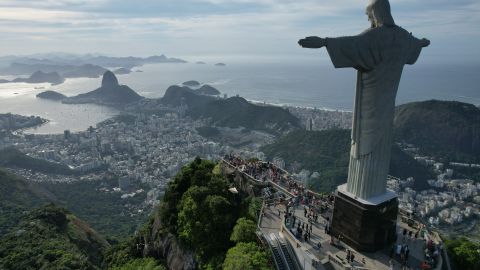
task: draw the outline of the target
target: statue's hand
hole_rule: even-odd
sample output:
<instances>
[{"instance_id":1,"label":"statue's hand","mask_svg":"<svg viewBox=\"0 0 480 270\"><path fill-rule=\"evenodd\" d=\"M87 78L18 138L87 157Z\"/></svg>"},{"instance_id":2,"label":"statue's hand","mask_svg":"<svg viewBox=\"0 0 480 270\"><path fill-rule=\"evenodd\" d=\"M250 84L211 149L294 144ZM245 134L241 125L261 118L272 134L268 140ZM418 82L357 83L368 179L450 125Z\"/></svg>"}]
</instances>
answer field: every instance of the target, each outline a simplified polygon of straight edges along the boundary
<instances>
[{"instance_id":1,"label":"statue's hand","mask_svg":"<svg viewBox=\"0 0 480 270\"><path fill-rule=\"evenodd\" d=\"M298 41L298 44L304 48L310 48L314 49L321 48L325 46L326 46L326 40L323 38L318 37L314 36L310 36L312 37L307 37Z\"/></svg>"},{"instance_id":2,"label":"statue's hand","mask_svg":"<svg viewBox=\"0 0 480 270\"><path fill-rule=\"evenodd\" d=\"M430 44L431 43L430 40L429 40L425 38L424 38L419 42L421 42L421 46L424 47L428 47Z\"/></svg>"}]
</instances>

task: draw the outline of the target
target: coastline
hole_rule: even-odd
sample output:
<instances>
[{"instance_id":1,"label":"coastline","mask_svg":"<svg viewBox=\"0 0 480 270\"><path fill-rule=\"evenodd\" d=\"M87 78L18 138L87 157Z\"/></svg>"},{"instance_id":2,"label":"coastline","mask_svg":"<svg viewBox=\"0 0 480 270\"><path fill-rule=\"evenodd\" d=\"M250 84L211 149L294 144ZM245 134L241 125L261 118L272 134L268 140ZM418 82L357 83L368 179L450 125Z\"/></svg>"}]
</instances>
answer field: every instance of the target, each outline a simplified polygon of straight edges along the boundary
<instances>
[{"instance_id":1,"label":"coastline","mask_svg":"<svg viewBox=\"0 0 480 270\"><path fill-rule=\"evenodd\" d=\"M349 113L353 113L353 111L346 110L336 109L325 107L316 107L297 105L285 103L282 103L264 102L256 100L249 99L245 99L249 102L256 105L263 105L280 107L285 108L304 109L309 110L313 110L330 112Z\"/></svg>"},{"instance_id":2,"label":"coastline","mask_svg":"<svg viewBox=\"0 0 480 270\"><path fill-rule=\"evenodd\" d=\"M245 99L251 103L260 106L271 106L280 107L288 110L300 120L304 124L304 122L308 120L309 117L301 115L310 115L310 118L312 118L314 113L339 114L351 115L351 112L349 111L340 110L328 108L319 108L304 106L298 106L290 104L278 104L271 102L262 102L255 100ZM42 133L36 133L32 131L51 122L51 120L42 118L45 121L40 124L34 126L26 127L16 131L18 133L31 134L46 135L50 135L61 134L59 133L52 132ZM121 110L117 107L106 104L101 104L95 103L95 105L104 107L111 108L118 110L118 114L107 118L101 121L97 122L91 126L95 126L103 122L111 119L121 114L122 114L123 110ZM69 129L73 129L70 127L65 126L64 130ZM65 103L63 104L69 105L73 105L75 104ZM77 132L81 132L85 130L74 131ZM155 98L150 100L156 100ZM218 97L222 99L224 98Z\"/></svg>"}]
</instances>

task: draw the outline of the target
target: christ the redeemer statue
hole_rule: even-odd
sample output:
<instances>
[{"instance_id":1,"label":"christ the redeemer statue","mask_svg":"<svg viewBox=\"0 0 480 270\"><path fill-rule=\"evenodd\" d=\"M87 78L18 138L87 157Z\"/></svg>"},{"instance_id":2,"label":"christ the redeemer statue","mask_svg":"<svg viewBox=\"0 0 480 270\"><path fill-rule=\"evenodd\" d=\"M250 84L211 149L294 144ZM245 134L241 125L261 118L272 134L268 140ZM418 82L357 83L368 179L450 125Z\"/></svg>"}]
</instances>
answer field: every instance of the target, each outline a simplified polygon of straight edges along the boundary
<instances>
[{"instance_id":1,"label":"christ the redeemer statue","mask_svg":"<svg viewBox=\"0 0 480 270\"><path fill-rule=\"evenodd\" d=\"M386 180L390 161L392 142L392 129L396 96L404 64L414 64L418 58L423 47L427 47L431 42L426 39L417 39L410 33L395 24L390 11L390 5L388 0L371 0L367 7L366 13L371 24L371 28L356 36L332 38L308 37L297 42L304 48L326 48L335 68L355 68L358 72L353 120L351 150L347 186L346 191L361 199L368 200L376 196L380 196L386 192Z\"/></svg>"}]
</instances>

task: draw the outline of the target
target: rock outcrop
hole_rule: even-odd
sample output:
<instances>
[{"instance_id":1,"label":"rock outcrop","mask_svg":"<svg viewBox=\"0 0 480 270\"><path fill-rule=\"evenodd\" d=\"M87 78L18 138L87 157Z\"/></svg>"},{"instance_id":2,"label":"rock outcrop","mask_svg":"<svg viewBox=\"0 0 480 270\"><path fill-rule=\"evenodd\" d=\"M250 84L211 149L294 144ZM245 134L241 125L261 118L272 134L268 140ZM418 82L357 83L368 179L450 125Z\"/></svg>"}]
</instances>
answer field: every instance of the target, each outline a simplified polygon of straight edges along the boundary
<instances>
[{"instance_id":1,"label":"rock outcrop","mask_svg":"<svg viewBox=\"0 0 480 270\"><path fill-rule=\"evenodd\" d=\"M205 95L216 96L222 94L217 89L209 85L203 85L203 86L196 90L196 93L203 95Z\"/></svg>"},{"instance_id":2,"label":"rock outcrop","mask_svg":"<svg viewBox=\"0 0 480 270\"><path fill-rule=\"evenodd\" d=\"M102 81L101 87L104 88L115 87L119 86L119 84L118 80L114 74L114 73L110 71L106 71L103 76Z\"/></svg>"},{"instance_id":3,"label":"rock outcrop","mask_svg":"<svg viewBox=\"0 0 480 270\"><path fill-rule=\"evenodd\" d=\"M89 103L93 103L105 105L123 105L139 101L144 98L139 95L133 90L127 86L123 85L119 85L118 80L111 70L104 73L101 87L93 91L68 98L62 101L65 103L74 104Z\"/></svg>"},{"instance_id":4,"label":"rock outcrop","mask_svg":"<svg viewBox=\"0 0 480 270\"><path fill-rule=\"evenodd\" d=\"M181 245L175 237L175 236L169 233L164 232L165 230L162 225L159 215L155 215L154 219L150 226L148 231L136 239L144 245L143 254L144 257L152 257L165 262L169 269L174 270L191 270L196 269L195 254Z\"/></svg>"}]
</instances>

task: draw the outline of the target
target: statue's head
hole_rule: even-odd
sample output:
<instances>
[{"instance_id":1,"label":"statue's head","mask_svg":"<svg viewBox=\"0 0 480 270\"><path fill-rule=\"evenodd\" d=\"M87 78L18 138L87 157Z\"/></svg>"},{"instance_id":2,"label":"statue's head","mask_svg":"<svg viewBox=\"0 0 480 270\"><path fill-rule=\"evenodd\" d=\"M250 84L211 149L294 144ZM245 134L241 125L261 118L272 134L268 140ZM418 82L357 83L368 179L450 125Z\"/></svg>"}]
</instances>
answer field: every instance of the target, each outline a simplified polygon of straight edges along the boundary
<instances>
[{"instance_id":1,"label":"statue's head","mask_svg":"<svg viewBox=\"0 0 480 270\"><path fill-rule=\"evenodd\" d=\"M371 0L366 9L366 12L370 22L372 23L372 27L377 27L385 25L386 26L394 26L395 24L394 20L391 14L391 12L390 5L388 0Z\"/></svg>"}]
</instances>

